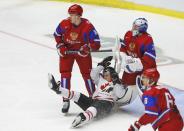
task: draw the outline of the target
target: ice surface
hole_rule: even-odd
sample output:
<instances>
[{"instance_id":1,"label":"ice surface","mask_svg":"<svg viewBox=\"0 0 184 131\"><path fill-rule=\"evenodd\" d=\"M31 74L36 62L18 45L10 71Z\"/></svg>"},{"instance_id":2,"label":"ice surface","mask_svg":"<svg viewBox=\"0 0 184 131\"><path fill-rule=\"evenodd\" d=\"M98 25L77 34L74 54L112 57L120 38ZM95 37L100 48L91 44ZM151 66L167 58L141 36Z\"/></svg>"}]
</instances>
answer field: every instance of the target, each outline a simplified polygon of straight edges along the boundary
<instances>
[{"instance_id":1,"label":"ice surface","mask_svg":"<svg viewBox=\"0 0 184 131\"><path fill-rule=\"evenodd\" d=\"M58 56L55 50L55 43L51 36L60 20L67 17L67 9L70 4L57 2L13 0L14 1L1 1L0 6L0 86L0 131L66 131L75 130L70 128L72 122L74 118L81 110L73 102L70 109L70 113L68 116L64 116L60 113L61 105L61 97L53 93L47 86L47 73L49 72L53 73L58 80L60 77L58 71ZM133 20L138 17L146 17L149 21L149 31L152 35L156 46L163 52L162 56L167 56L169 64L160 64L159 69L161 76L160 82L161 82L167 85L172 85L171 92L175 95L177 104L184 118L184 107L183 100L184 96L183 87L184 70L183 66L184 56L183 50L184 46L183 42L184 26L184 20L147 13L135 11L108 8L102 7L83 5L84 9L84 17L88 18L95 26L101 37L113 38L117 35L122 37L126 30L130 29ZM99 120L95 120L83 127L79 128L80 130L91 131L97 130L98 131L110 131L114 130L118 131L126 131L131 123L138 119L143 112L143 107L139 99L135 99L137 100L129 106L120 108L117 112L113 113L106 118ZM81 75L76 64L75 64L73 69L72 84L72 89L87 94ZM152 131L150 124L140 129L143 131ZM94 66L96 66L96 62L101 59L94 55ZM179 90L174 88L179 88Z\"/></svg>"}]
</instances>

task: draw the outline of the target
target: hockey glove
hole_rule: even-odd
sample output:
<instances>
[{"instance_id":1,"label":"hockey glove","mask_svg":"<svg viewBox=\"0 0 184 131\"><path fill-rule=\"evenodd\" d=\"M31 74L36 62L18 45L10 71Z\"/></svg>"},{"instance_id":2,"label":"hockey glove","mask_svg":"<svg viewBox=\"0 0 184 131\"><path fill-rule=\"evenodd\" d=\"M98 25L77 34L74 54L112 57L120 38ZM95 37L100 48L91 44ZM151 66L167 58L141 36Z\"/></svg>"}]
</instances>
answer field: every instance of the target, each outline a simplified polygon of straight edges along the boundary
<instances>
[{"instance_id":1,"label":"hockey glove","mask_svg":"<svg viewBox=\"0 0 184 131\"><path fill-rule=\"evenodd\" d=\"M132 124L128 130L129 131L139 131L139 130L141 126L141 125L137 120L134 124L133 126Z\"/></svg>"},{"instance_id":2,"label":"hockey glove","mask_svg":"<svg viewBox=\"0 0 184 131\"><path fill-rule=\"evenodd\" d=\"M83 57L89 56L87 55L89 54L91 49L90 48L86 43L85 45L83 45L80 49L78 54Z\"/></svg>"},{"instance_id":3,"label":"hockey glove","mask_svg":"<svg viewBox=\"0 0 184 131\"><path fill-rule=\"evenodd\" d=\"M67 47L62 43L58 44L56 46L59 56L64 57L66 56L66 52L68 51Z\"/></svg>"},{"instance_id":4,"label":"hockey glove","mask_svg":"<svg viewBox=\"0 0 184 131\"><path fill-rule=\"evenodd\" d=\"M105 68L111 64L110 60L111 61L113 57L114 56L109 56L105 58L99 63L98 62L98 67L100 65L104 67Z\"/></svg>"}]
</instances>

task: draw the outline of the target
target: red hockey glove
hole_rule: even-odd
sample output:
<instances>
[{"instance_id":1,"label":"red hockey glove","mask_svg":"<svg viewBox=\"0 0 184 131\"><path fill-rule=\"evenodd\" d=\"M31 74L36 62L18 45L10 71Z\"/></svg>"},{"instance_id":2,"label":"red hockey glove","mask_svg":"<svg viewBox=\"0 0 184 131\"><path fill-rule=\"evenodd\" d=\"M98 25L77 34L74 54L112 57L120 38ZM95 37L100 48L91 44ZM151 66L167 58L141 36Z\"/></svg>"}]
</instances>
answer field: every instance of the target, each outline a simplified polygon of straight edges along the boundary
<instances>
[{"instance_id":1,"label":"red hockey glove","mask_svg":"<svg viewBox=\"0 0 184 131\"><path fill-rule=\"evenodd\" d=\"M56 45L56 46L59 56L63 57L66 56L66 51L68 51L67 47L63 45L65 44L61 43L59 44Z\"/></svg>"},{"instance_id":2,"label":"red hockey glove","mask_svg":"<svg viewBox=\"0 0 184 131\"><path fill-rule=\"evenodd\" d=\"M134 124L133 126L132 124L128 130L129 131L138 131L140 129L141 125L137 120Z\"/></svg>"},{"instance_id":3,"label":"red hockey glove","mask_svg":"<svg viewBox=\"0 0 184 131\"><path fill-rule=\"evenodd\" d=\"M90 48L86 43L85 45L83 45L80 49L79 55L83 57L89 56L87 55L89 54L91 49Z\"/></svg>"}]
</instances>

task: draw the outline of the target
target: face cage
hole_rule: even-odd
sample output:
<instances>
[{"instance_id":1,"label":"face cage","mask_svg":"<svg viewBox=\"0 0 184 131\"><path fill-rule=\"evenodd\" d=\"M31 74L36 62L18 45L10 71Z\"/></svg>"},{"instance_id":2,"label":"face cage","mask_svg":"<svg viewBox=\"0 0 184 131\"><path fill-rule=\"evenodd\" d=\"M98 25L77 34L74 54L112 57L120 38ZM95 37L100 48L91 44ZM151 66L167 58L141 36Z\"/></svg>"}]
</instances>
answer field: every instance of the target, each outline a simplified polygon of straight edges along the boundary
<instances>
[{"instance_id":1,"label":"face cage","mask_svg":"<svg viewBox=\"0 0 184 131\"><path fill-rule=\"evenodd\" d=\"M147 79L148 86L143 85L145 87L145 90L147 89L156 83L153 81L154 80L148 77L145 77L145 76L141 75L141 82L143 84L142 80L143 81L143 79ZM145 78L144 78L145 77Z\"/></svg>"}]
</instances>

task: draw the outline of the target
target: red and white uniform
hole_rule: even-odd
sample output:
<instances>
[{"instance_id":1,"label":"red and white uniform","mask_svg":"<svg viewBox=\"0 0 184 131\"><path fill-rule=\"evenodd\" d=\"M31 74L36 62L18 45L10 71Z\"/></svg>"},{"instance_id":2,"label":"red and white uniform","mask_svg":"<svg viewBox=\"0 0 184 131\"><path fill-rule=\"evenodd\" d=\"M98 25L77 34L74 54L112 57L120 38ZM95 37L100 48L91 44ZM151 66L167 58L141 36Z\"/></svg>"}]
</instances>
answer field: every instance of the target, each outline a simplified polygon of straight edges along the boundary
<instances>
[{"instance_id":1,"label":"red and white uniform","mask_svg":"<svg viewBox=\"0 0 184 131\"><path fill-rule=\"evenodd\" d=\"M124 85L119 84L115 84L115 85L111 82L109 82L102 77L101 73L104 68L103 66L97 66L97 67L92 69L91 72L91 77L93 81L97 87L92 97L93 99L109 101L115 102L116 101L120 98L121 98L125 95L126 91L124 87L122 86Z\"/></svg>"},{"instance_id":2,"label":"red and white uniform","mask_svg":"<svg viewBox=\"0 0 184 131\"><path fill-rule=\"evenodd\" d=\"M155 68L156 66L156 55L154 45L152 38L147 32L141 33L138 35L134 36L132 35L132 31L128 31L125 35L124 38L125 39L120 42L122 42L121 46L120 51L123 52L127 55L132 57L133 58L139 58L140 61L142 66L143 66L143 69L139 70L132 70L130 66L132 65L130 61L130 64L125 65L125 69L126 68L123 74L122 79L123 84L128 85L135 85L136 83L136 77L141 74L143 70L150 68Z\"/></svg>"},{"instance_id":3,"label":"red and white uniform","mask_svg":"<svg viewBox=\"0 0 184 131\"><path fill-rule=\"evenodd\" d=\"M68 50L79 50L83 45L87 44L90 48L92 50L98 50L100 47L100 40L97 32L94 27L87 19L81 18L81 23L77 26L76 26L71 23L69 18L60 22L60 23L56 29L54 36L57 43L58 44L62 43ZM95 89L95 87L90 77L90 71L92 68L92 59L90 54L85 57L83 57L77 54L69 54L64 57L60 57L60 63L59 68L60 66L61 80L61 87L65 88L70 89L70 83L71 75L73 64L75 60L79 66L79 68L85 82L87 90L90 96L91 96Z\"/></svg>"},{"instance_id":4,"label":"red and white uniform","mask_svg":"<svg viewBox=\"0 0 184 131\"><path fill-rule=\"evenodd\" d=\"M148 89L149 90L144 91L143 95L142 96L142 101L145 107L145 114L141 116L141 117L138 122L142 125L145 125L151 123L154 130L158 129L160 131L181 131L183 127L183 121L181 116L175 104L175 100L171 93L170 94L169 90L161 86L153 86Z\"/></svg>"}]
</instances>

